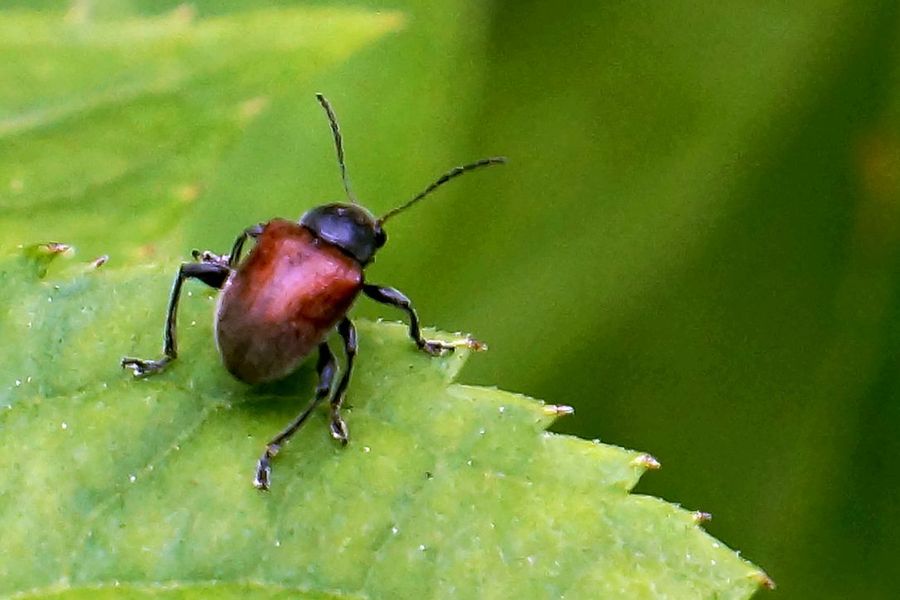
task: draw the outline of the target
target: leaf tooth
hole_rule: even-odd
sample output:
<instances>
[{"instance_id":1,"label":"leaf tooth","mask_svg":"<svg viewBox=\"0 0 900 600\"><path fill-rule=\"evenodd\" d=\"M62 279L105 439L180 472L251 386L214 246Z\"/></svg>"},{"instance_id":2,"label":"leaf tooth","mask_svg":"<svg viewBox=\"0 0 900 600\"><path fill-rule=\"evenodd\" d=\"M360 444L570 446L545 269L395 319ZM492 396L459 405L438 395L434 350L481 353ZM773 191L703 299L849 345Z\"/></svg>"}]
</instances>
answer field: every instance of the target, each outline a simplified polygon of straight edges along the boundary
<instances>
[{"instance_id":1,"label":"leaf tooth","mask_svg":"<svg viewBox=\"0 0 900 600\"><path fill-rule=\"evenodd\" d=\"M74 247L68 244L57 242L48 242L21 247L22 254L32 267L32 273L38 278L43 278L46 274L49 266L57 257L62 256L68 258L75 254Z\"/></svg>"},{"instance_id":2,"label":"leaf tooth","mask_svg":"<svg viewBox=\"0 0 900 600\"><path fill-rule=\"evenodd\" d=\"M635 467L647 470L657 470L661 468L661 464L656 458L651 455L646 453L642 453L637 456L631 461L631 465Z\"/></svg>"},{"instance_id":3,"label":"leaf tooth","mask_svg":"<svg viewBox=\"0 0 900 600\"><path fill-rule=\"evenodd\" d=\"M712 520L712 514L707 512L701 511L694 511L691 516L694 522L699 525L700 524L708 522Z\"/></svg>"},{"instance_id":4,"label":"leaf tooth","mask_svg":"<svg viewBox=\"0 0 900 600\"><path fill-rule=\"evenodd\" d=\"M542 415L550 420L544 423L544 427L549 427L554 422L561 417L572 415L575 413L575 409L571 406L565 405L545 404L541 406Z\"/></svg>"},{"instance_id":5,"label":"leaf tooth","mask_svg":"<svg viewBox=\"0 0 900 600\"><path fill-rule=\"evenodd\" d=\"M449 343L455 348L467 349L476 352L482 352L488 350L488 346L486 343L476 339L470 334L464 334L460 332L454 332L452 340L444 340Z\"/></svg>"},{"instance_id":6,"label":"leaf tooth","mask_svg":"<svg viewBox=\"0 0 900 600\"><path fill-rule=\"evenodd\" d=\"M762 570L758 570L751 573L750 578L756 582L760 589L774 590L777 587L775 582Z\"/></svg>"},{"instance_id":7,"label":"leaf tooth","mask_svg":"<svg viewBox=\"0 0 900 600\"><path fill-rule=\"evenodd\" d=\"M481 341L474 338L470 335L466 335L464 339L464 346L473 351L479 352L488 351L488 346L486 342Z\"/></svg>"},{"instance_id":8,"label":"leaf tooth","mask_svg":"<svg viewBox=\"0 0 900 600\"><path fill-rule=\"evenodd\" d=\"M49 243L40 244L35 247L39 252L45 252L48 254L56 256L57 255L71 256L74 251L71 245L58 242L47 242Z\"/></svg>"},{"instance_id":9,"label":"leaf tooth","mask_svg":"<svg viewBox=\"0 0 900 600\"><path fill-rule=\"evenodd\" d=\"M575 410L573 407L566 405L558 405L548 404L543 407L544 414L548 416L566 416L574 414Z\"/></svg>"}]
</instances>

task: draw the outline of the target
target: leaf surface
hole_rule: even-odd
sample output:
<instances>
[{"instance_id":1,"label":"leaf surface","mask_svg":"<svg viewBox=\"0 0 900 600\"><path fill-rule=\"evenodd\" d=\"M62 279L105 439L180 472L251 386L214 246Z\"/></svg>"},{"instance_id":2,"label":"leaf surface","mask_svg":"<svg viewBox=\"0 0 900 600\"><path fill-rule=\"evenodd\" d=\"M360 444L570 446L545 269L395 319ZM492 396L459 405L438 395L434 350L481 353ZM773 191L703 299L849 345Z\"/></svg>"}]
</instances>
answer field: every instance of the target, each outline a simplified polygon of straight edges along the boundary
<instances>
[{"instance_id":1,"label":"leaf surface","mask_svg":"<svg viewBox=\"0 0 900 600\"><path fill-rule=\"evenodd\" d=\"M558 414L558 408L506 391L454 383L468 352L433 359L415 350L401 324L359 322L360 352L344 415L351 430L351 443L343 449L329 439L326 410L317 414L275 460L272 492L260 493L251 484L255 462L265 443L307 403L315 382L309 365L284 382L251 389L229 378L216 359L210 321L215 297L199 284L188 283L182 303L179 359L162 375L136 381L118 367L121 354L156 355L170 274L157 267L123 270L71 265L37 279L60 249L40 247L0 262L0 282L8 292L0 301L0 326L7 341L0 349L0 431L6 450L0 457L0 554L0 594L19 597L272 597L284 594L314 598L481 597L747 597L767 580L759 570L704 533L695 514L655 498L628 494L652 460L642 453L544 431Z\"/></svg>"}]
</instances>

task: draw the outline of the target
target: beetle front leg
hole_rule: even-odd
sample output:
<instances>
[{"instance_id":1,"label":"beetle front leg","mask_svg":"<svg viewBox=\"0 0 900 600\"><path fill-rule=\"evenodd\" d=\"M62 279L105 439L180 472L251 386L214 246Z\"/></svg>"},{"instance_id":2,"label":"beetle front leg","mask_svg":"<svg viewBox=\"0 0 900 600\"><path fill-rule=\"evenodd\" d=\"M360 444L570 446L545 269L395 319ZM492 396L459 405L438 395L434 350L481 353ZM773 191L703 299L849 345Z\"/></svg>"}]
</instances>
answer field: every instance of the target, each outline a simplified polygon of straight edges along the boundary
<instances>
[{"instance_id":1,"label":"beetle front leg","mask_svg":"<svg viewBox=\"0 0 900 600\"><path fill-rule=\"evenodd\" d=\"M409 327L409 334L419 349L434 356L442 355L446 352L452 352L457 346L465 346L475 350L483 349L484 345L476 340L469 338L460 342L448 342L437 340L425 340L421 334L418 316L409 299L402 293L394 288L365 284L362 291L375 301L397 307L403 310L408 314L410 322Z\"/></svg>"},{"instance_id":2,"label":"beetle front leg","mask_svg":"<svg viewBox=\"0 0 900 600\"><path fill-rule=\"evenodd\" d=\"M191 253L194 259L199 262L216 264L232 268L236 267L240 260L240 256L244 245L248 238L258 238L262 233L265 224L260 223L247 228L235 239L230 253L220 255L207 250L201 252L200 250L194 249Z\"/></svg>"},{"instance_id":3,"label":"beetle front leg","mask_svg":"<svg viewBox=\"0 0 900 600\"><path fill-rule=\"evenodd\" d=\"M319 354L316 368L319 375L319 382L316 389L314 398L306 408L280 433L268 443L265 451L258 462L254 483L255 487L261 490L269 490L271 478L271 460L277 455L284 443L290 439L301 427L313 411L324 398L326 398L331 388L336 369L336 361L327 344L323 342L319 346Z\"/></svg>"},{"instance_id":4,"label":"beetle front leg","mask_svg":"<svg viewBox=\"0 0 900 600\"><path fill-rule=\"evenodd\" d=\"M240 260L240 256L244 245L248 237L254 238L255 239L261 235L264 228L264 224L260 223L245 229L236 239L233 245L231 253L227 256L227 263L229 267L234 268L236 267Z\"/></svg>"},{"instance_id":5,"label":"beetle front leg","mask_svg":"<svg viewBox=\"0 0 900 600\"><path fill-rule=\"evenodd\" d=\"M229 256L217 254L207 250L202 251L195 249L191 253L195 261L203 263L211 263L227 267Z\"/></svg>"},{"instance_id":6,"label":"beetle front leg","mask_svg":"<svg viewBox=\"0 0 900 600\"><path fill-rule=\"evenodd\" d=\"M140 377L153 374L161 371L173 360L177 357L177 348L176 333L178 304L180 299L182 285L185 279L191 278L198 279L209 286L219 289L223 286L231 271L228 267L214 262L202 262L200 263L183 263L179 269L170 295L164 337L164 356L156 360L144 360L130 357L126 357L121 360L121 367L133 369L135 377Z\"/></svg>"}]
</instances>

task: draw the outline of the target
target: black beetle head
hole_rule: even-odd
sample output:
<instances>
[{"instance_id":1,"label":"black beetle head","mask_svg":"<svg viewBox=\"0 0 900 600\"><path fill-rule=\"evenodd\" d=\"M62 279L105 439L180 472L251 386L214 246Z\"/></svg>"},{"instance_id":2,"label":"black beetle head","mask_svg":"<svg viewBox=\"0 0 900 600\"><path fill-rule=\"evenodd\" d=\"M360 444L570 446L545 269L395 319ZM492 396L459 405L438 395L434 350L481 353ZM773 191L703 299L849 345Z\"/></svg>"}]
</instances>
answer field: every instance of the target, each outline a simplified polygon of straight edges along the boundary
<instances>
[{"instance_id":1,"label":"black beetle head","mask_svg":"<svg viewBox=\"0 0 900 600\"><path fill-rule=\"evenodd\" d=\"M385 244L386 236L379 221L367 210L358 204L334 203L313 208L303 214L299 222L319 238L336 246L357 260L360 264L365 265L372 261L375 252Z\"/></svg>"}]
</instances>

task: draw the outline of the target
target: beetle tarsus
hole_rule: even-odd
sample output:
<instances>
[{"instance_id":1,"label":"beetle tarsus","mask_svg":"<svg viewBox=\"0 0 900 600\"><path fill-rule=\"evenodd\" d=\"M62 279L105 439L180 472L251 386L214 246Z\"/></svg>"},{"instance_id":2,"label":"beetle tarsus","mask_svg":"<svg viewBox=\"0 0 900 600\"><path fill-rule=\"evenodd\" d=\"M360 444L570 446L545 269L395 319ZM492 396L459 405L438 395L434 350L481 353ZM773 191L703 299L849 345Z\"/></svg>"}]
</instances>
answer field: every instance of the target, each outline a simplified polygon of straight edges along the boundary
<instances>
[{"instance_id":1,"label":"beetle tarsus","mask_svg":"<svg viewBox=\"0 0 900 600\"><path fill-rule=\"evenodd\" d=\"M345 422L340 415L339 409L332 409L331 418L330 429L332 437L340 442L342 446L346 446L349 441L349 433Z\"/></svg>"},{"instance_id":2,"label":"beetle tarsus","mask_svg":"<svg viewBox=\"0 0 900 600\"><path fill-rule=\"evenodd\" d=\"M253 483L256 488L262 491L269 491L269 479L270 469L267 464L264 468L261 464L258 468L256 476Z\"/></svg>"},{"instance_id":3,"label":"beetle tarsus","mask_svg":"<svg viewBox=\"0 0 900 600\"><path fill-rule=\"evenodd\" d=\"M452 352L457 348L466 348L472 351L484 351L488 348L486 344L467 335L465 338L453 341L431 340L422 340L416 343L419 349L433 356L440 356Z\"/></svg>"},{"instance_id":4,"label":"beetle tarsus","mask_svg":"<svg viewBox=\"0 0 900 600\"><path fill-rule=\"evenodd\" d=\"M276 455L281 448L276 445L269 445L264 453L258 462L256 473L254 480L254 486L258 489L265 491L269 490L271 478L271 470L270 459Z\"/></svg>"},{"instance_id":5,"label":"beetle tarsus","mask_svg":"<svg viewBox=\"0 0 900 600\"><path fill-rule=\"evenodd\" d=\"M140 378L152 375L163 371L174 358L167 356L157 360L144 360L130 357L126 357L121 360L121 367L132 369L135 377Z\"/></svg>"},{"instance_id":6,"label":"beetle tarsus","mask_svg":"<svg viewBox=\"0 0 900 600\"><path fill-rule=\"evenodd\" d=\"M201 251L194 249L191 253L194 260L200 263L206 263L218 265L225 267L229 265L230 255L220 255L208 250Z\"/></svg>"},{"instance_id":7,"label":"beetle tarsus","mask_svg":"<svg viewBox=\"0 0 900 600\"><path fill-rule=\"evenodd\" d=\"M443 342L439 340L421 340L421 342L417 344L420 350L421 350L432 356L441 356L453 352L456 346L451 343Z\"/></svg>"}]
</instances>

